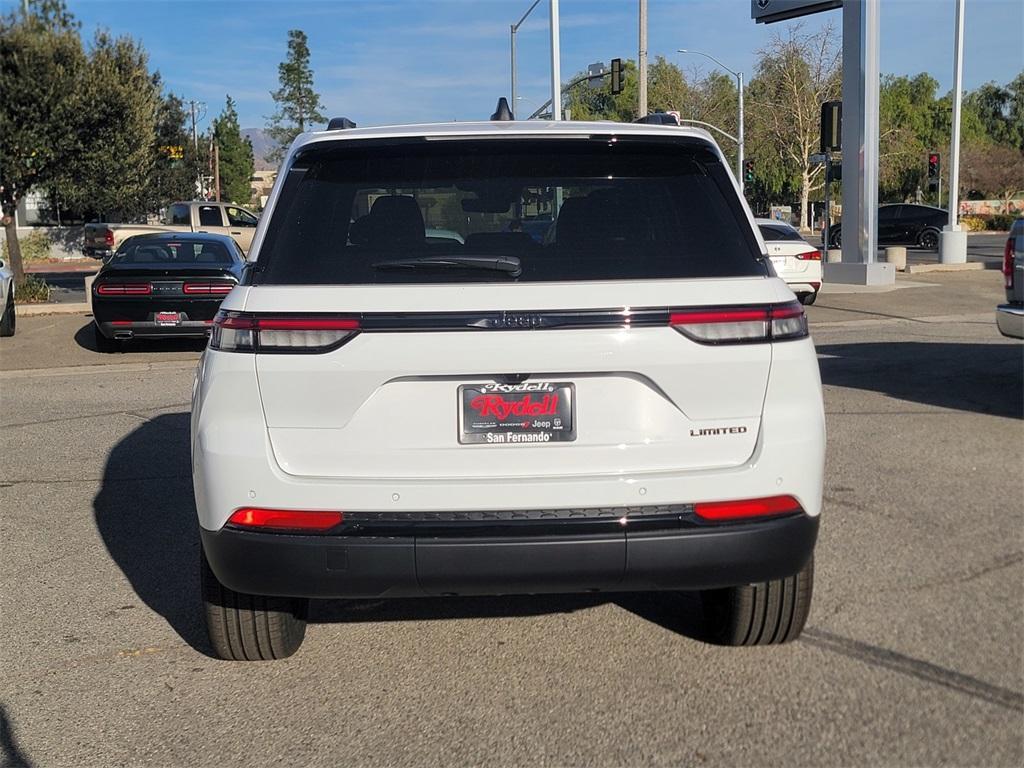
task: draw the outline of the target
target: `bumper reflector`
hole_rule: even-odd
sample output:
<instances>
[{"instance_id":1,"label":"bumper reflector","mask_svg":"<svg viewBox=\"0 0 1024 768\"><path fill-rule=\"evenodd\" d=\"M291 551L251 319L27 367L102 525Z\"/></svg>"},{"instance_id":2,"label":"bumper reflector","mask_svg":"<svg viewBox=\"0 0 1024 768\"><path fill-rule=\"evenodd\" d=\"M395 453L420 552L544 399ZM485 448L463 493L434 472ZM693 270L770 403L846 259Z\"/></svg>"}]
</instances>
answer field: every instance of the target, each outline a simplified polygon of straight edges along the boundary
<instances>
[{"instance_id":1,"label":"bumper reflector","mask_svg":"<svg viewBox=\"0 0 1024 768\"><path fill-rule=\"evenodd\" d=\"M703 519L713 521L728 521L790 514L803 511L798 501L790 496L774 496L765 498L715 502L701 502L694 505L695 513Z\"/></svg>"},{"instance_id":2,"label":"bumper reflector","mask_svg":"<svg viewBox=\"0 0 1024 768\"><path fill-rule=\"evenodd\" d=\"M228 524L242 528L257 530L278 531L296 530L307 531L326 531L338 525L343 521L343 513L338 511L310 511L252 508L240 508L233 513L228 520Z\"/></svg>"}]
</instances>

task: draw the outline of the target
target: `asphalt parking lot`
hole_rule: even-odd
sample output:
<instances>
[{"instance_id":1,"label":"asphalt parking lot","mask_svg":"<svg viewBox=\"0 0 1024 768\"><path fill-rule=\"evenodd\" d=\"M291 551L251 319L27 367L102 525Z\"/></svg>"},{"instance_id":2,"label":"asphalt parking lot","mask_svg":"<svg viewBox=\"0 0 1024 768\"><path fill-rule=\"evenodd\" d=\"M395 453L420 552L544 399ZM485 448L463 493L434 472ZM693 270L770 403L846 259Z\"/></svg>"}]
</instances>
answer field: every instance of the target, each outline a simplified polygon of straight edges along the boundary
<instances>
[{"instance_id":1,"label":"asphalt parking lot","mask_svg":"<svg viewBox=\"0 0 1024 768\"><path fill-rule=\"evenodd\" d=\"M816 557L815 601L803 638L783 648L728 649L705 643L698 602L690 595L563 596L315 603L307 641L295 657L277 663L239 664L211 659L198 609L198 545L189 466L188 413L192 369L202 346L130 343L122 355L94 352L87 316L24 317L14 338L0 341L0 765L66 766L325 765L890 765L1015 766L1024 763L1024 489L1022 485L1024 344L999 337L992 310L1003 297L999 272L985 271L898 277L898 291L825 292L808 312L820 359L829 429L824 516Z\"/></svg>"}]
</instances>

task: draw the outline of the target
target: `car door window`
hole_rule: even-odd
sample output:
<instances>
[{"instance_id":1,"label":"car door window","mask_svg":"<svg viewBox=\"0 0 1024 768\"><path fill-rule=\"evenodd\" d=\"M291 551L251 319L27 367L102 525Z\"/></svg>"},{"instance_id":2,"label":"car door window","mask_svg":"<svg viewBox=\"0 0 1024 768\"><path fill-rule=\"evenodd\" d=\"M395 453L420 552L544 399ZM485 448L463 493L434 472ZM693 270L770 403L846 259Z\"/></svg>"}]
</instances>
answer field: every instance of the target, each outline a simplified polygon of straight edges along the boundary
<instances>
[{"instance_id":1,"label":"car door window","mask_svg":"<svg viewBox=\"0 0 1024 768\"><path fill-rule=\"evenodd\" d=\"M880 221L892 221L898 218L900 210L903 206L886 206L879 209L878 217Z\"/></svg>"},{"instance_id":2,"label":"car door window","mask_svg":"<svg viewBox=\"0 0 1024 768\"><path fill-rule=\"evenodd\" d=\"M220 208L216 206L199 206L199 222L200 226L213 226L218 227L223 226L223 221L221 215Z\"/></svg>"},{"instance_id":3,"label":"car door window","mask_svg":"<svg viewBox=\"0 0 1024 768\"><path fill-rule=\"evenodd\" d=\"M173 225L190 226L188 205L170 205L167 216L167 223Z\"/></svg>"},{"instance_id":4,"label":"car door window","mask_svg":"<svg viewBox=\"0 0 1024 768\"><path fill-rule=\"evenodd\" d=\"M225 210L230 226L237 227L255 227L257 223L256 217L241 209L236 207L227 207Z\"/></svg>"}]
</instances>

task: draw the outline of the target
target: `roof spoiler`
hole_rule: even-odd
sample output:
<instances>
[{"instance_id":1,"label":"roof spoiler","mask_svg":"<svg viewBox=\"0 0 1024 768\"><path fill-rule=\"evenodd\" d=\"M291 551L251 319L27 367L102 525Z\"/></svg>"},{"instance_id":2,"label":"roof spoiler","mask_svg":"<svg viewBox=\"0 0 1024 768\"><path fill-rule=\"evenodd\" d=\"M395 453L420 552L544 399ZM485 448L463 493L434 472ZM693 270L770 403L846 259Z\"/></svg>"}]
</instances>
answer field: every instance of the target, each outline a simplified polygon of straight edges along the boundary
<instances>
[{"instance_id":1,"label":"roof spoiler","mask_svg":"<svg viewBox=\"0 0 1024 768\"><path fill-rule=\"evenodd\" d=\"M665 112L655 112L634 120L634 123L679 126L680 124L678 118L673 114Z\"/></svg>"},{"instance_id":2,"label":"roof spoiler","mask_svg":"<svg viewBox=\"0 0 1024 768\"><path fill-rule=\"evenodd\" d=\"M357 127L357 124L346 117L334 117L328 122L327 130L336 130L353 129Z\"/></svg>"}]
</instances>

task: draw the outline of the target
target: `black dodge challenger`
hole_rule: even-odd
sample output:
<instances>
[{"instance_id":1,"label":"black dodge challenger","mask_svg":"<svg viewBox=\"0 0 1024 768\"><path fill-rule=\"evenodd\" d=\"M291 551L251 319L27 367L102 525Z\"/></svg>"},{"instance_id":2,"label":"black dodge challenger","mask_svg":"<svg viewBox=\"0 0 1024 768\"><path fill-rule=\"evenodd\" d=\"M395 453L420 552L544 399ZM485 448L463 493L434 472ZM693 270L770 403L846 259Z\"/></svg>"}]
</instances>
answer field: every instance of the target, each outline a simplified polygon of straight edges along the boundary
<instances>
[{"instance_id":1,"label":"black dodge challenger","mask_svg":"<svg viewBox=\"0 0 1024 768\"><path fill-rule=\"evenodd\" d=\"M223 299L240 280L245 258L235 241L226 235L165 232L134 236L125 241L98 272L92 288L93 317L97 348L102 351L117 349L119 341L134 338L205 336Z\"/></svg>"}]
</instances>

